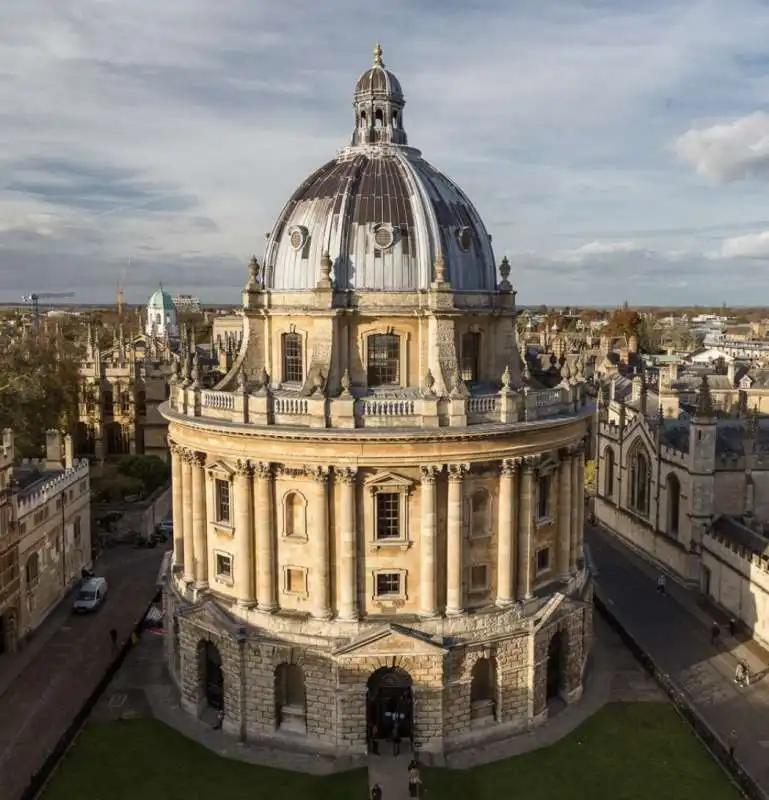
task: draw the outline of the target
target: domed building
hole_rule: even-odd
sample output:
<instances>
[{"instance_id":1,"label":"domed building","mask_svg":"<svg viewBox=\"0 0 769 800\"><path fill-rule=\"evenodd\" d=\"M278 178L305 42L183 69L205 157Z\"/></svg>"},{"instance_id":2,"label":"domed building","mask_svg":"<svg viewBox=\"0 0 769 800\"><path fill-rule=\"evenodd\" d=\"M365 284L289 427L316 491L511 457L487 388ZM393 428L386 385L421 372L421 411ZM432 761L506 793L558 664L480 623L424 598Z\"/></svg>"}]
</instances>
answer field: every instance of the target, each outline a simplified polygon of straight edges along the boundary
<instances>
[{"instance_id":1,"label":"domed building","mask_svg":"<svg viewBox=\"0 0 769 800\"><path fill-rule=\"evenodd\" d=\"M591 586L582 557L584 445L590 412L580 365L554 372L549 382L533 374L516 344L516 305L507 258L496 267L490 236L468 196L407 143L402 88L376 49L373 64L355 86L352 142L304 182L281 211L267 244L263 266L254 258L243 294L243 343L228 375L212 390L203 389L197 367L189 363L175 379L166 405L173 470L174 568L165 589L168 665L180 688L182 704L193 715L222 709L224 728L240 736L341 754L363 753L374 728L383 739L395 733L424 753L439 754L542 724L556 699L570 703L579 699L591 630Z\"/></svg>"},{"instance_id":2,"label":"domed building","mask_svg":"<svg viewBox=\"0 0 769 800\"><path fill-rule=\"evenodd\" d=\"M175 338L179 335L176 309L171 295L165 291L161 285L149 298L146 309L146 320L145 331L146 335L160 339L168 337Z\"/></svg>"}]
</instances>

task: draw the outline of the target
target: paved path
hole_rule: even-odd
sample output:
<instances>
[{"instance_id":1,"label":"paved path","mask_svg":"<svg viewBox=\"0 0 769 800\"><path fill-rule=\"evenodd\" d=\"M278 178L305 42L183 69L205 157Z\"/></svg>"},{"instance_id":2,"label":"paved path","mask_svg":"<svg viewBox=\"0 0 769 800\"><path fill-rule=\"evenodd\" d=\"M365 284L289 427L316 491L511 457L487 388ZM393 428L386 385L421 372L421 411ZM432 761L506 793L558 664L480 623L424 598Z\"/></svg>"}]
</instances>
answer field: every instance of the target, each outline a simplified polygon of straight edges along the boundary
<instances>
[{"instance_id":1,"label":"paved path","mask_svg":"<svg viewBox=\"0 0 769 800\"><path fill-rule=\"evenodd\" d=\"M769 680L764 679L769 655L754 643L732 638L724 630L721 642L715 646L711 644L710 626L716 614L699 604L694 594L673 581L668 581L668 593L661 597L656 590L657 569L608 533L587 527L585 532L590 559L597 570L596 591L626 629L668 675L693 704L706 722L725 743L732 729L738 734L736 758L764 791L769 791ZM747 690L738 689L734 683L735 666L740 658L746 659L756 680Z\"/></svg>"},{"instance_id":2,"label":"paved path","mask_svg":"<svg viewBox=\"0 0 769 800\"><path fill-rule=\"evenodd\" d=\"M76 617L70 614L70 603L66 600L46 621L30 644L18 654L4 656L0 661L0 799L16 800L27 786L31 777L41 766L101 678L113 655L109 634L111 628L117 629L121 643L126 639L155 592L156 578L163 550L119 549L109 551L97 564L95 572L108 578L109 596L104 606L96 614Z\"/></svg>"}]
</instances>

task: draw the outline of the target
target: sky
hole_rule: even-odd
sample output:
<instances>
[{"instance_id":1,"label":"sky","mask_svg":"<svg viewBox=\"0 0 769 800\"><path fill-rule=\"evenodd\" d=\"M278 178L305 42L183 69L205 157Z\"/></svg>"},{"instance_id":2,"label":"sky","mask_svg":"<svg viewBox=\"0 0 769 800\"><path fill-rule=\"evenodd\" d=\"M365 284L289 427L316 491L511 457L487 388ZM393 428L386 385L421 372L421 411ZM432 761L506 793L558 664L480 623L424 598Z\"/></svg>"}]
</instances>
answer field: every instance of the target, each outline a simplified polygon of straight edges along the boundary
<instances>
[{"instance_id":1,"label":"sky","mask_svg":"<svg viewBox=\"0 0 769 800\"><path fill-rule=\"evenodd\" d=\"M0 4L0 301L17 300L22 293L72 291L80 302L111 301L121 279L128 302L142 302L161 281L170 291L197 294L205 303L238 303L250 256L264 254L265 234L297 185L348 143L353 124L352 93L358 76L370 65L373 45L380 40L387 66L400 78L407 102L404 118L410 144L460 185L474 202L491 233L497 261L507 254L522 304L764 304L769 255L769 0L474 0L323 0L225 0L3 0Z\"/></svg>"}]
</instances>

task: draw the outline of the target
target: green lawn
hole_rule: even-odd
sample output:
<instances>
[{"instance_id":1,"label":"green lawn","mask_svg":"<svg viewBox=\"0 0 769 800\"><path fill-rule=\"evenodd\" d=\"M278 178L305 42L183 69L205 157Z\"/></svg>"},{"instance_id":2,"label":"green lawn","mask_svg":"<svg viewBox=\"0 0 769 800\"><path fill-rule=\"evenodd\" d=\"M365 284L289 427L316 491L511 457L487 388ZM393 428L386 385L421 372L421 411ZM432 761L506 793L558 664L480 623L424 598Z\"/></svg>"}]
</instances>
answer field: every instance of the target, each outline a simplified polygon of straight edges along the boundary
<instances>
[{"instance_id":1,"label":"green lawn","mask_svg":"<svg viewBox=\"0 0 769 800\"><path fill-rule=\"evenodd\" d=\"M608 705L564 740L551 747L509 760L466 771L426 769L422 772L428 797L437 800L502 800L507 797L534 800L695 800L736 800L740 796L672 709L666 704L638 703ZM193 800L211 797L241 800L263 797L273 800L364 800L367 796L366 773L359 771L321 778L254 766L221 758L151 718L92 725L82 734L44 795L44 800L71 800L82 796L95 800Z\"/></svg>"}]
</instances>

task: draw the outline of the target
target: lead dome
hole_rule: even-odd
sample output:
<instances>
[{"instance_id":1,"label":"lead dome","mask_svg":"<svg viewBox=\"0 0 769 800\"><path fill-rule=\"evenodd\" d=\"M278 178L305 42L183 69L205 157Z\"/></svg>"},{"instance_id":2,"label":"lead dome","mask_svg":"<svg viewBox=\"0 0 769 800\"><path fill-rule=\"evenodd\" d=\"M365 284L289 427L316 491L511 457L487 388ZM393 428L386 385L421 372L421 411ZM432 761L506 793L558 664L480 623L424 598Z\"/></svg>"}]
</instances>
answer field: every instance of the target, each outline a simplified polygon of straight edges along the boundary
<instances>
[{"instance_id":1,"label":"lead dome","mask_svg":"<svg viewBox=\"0 0 769 800\"><path fill-rule=\"evenodd\" d=\"M408 292L428 290L435 278L434 265L439 260L443 262L444 278L455 292L494 291L498 280L491 239L477 210L459 186L423 158L419 150L409 145L403 122L405 101L399 80L385 67L380 46L376 46L373 65L358 79L353 101L355 123L350 145L313 173L295 191L279 215L268 241L265 256L265 288L280 291L306 291L316 287L319 262L327 255L331 262L331 276L337 289L386 292Z\"/></svg>"}]
</instances>

